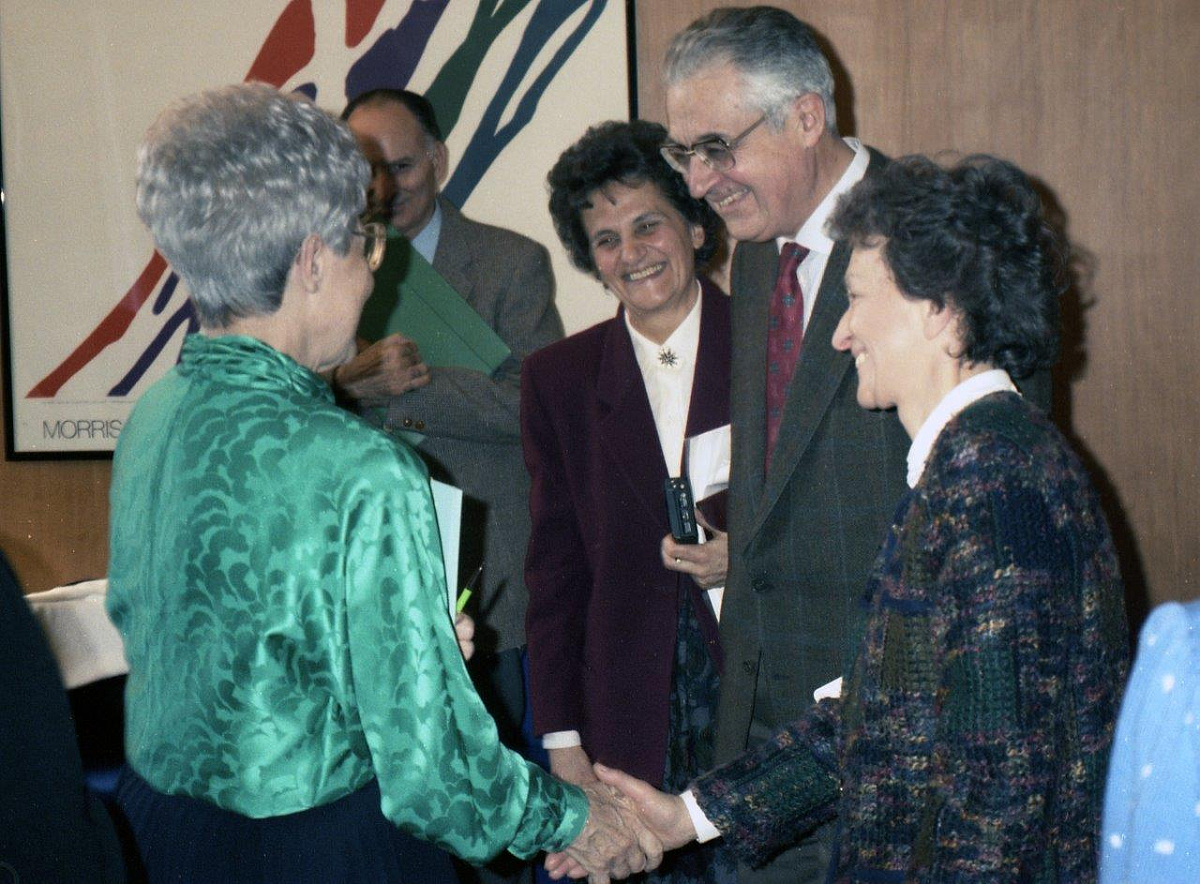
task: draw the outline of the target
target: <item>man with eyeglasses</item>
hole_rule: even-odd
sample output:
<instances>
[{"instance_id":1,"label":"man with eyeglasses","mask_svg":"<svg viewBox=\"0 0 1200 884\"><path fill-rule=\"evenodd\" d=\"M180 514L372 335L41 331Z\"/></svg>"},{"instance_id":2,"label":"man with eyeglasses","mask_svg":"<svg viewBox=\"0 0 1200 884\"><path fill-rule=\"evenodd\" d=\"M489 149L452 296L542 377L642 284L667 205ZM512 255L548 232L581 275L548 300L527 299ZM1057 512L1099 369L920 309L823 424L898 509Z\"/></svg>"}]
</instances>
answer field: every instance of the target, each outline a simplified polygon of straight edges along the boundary
<instances>
[{"instance_id":1,"label":"man with eyeglasses","mask_svg":"<svg viewBox=\"0 0 1200 884\"><path fill-rule=\"evenodd\" d=\"M724 764L798 716L843 673L857 637L858 603L874 556L903 490L908 439L893 412L869 412L856 405L856 376L850 355L832 349L831 335L847 304L843 279L850 248L832 242L823 228L839 196L887 162L880 154L836 132L832 72L809 27L778 8L719 9L697 20L673 39L665 63L669 139L663 156L685 177L694 196L708 200L738 242L731 272L733 338L732 397L733 456L729 504L729 568L719 630L725 658L716 723L716 761ZM740 868L739 882L823 882L830 863L831 824L760 870Z\"/></svg>"},{"instance_id":2,"label":"man with eyeglasses","mask_svg":"<svg viewBox=\"0 0 1200 884\"><path fill-rule=\"evenodd\" d=\"M497 333L513 354L492 376L468 369L425 366L417 343L397 334L371 345L333 373L338 395L360 406L386 407L385 428L414 430L425 436L418 448L434 476L464 490L464 513L459 571L465 581L481 567L473 610L478 612L477 652L471 663L472 674L505 743L520 750L525 700L521 659L528 594L523 580L523 560L529 532L528 481L521 450L518 414L520 364L524 356L562 337L562 322L553 303L553 279L547 249L518 233L470 220L438 193L448 174L448 154L430 102L410 90L377 89L355 98L342 113L372 168L368 210L397 230Z\"/></svg>"}]
</instances>

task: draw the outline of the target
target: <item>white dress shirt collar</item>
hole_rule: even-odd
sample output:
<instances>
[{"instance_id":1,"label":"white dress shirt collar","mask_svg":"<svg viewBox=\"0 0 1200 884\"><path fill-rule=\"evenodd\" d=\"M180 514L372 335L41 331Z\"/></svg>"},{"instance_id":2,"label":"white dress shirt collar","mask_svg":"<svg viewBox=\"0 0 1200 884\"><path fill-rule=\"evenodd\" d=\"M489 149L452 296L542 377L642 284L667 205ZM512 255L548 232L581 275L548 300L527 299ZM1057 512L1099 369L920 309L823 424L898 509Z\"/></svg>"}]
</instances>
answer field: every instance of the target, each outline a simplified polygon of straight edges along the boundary
<instances>
[{"instance_id":1,"label":"white dress shirt collar","mask_svg":"<svg viewBox=\"0 0 1200 884\"><path fill-rule=\"evenodd\" d=\"M1007 372L1001 369L992 369L973 376L954 387L939 403L928 416L914 436L907 458L907 482L910 487L915 487L921 477L934 444L944 428L955 416L979 399L996 392L1005 391L1018 392Z\"/></svg>"},{"instance_id":2,"label":"white dress shirt collar","mask_svg":"<svg viewBox=\"0 0 1200 884\"><path fill-rule=\"evenodd\" d=\"M781 250L784 243L794 241L810 251L825 255L831 254L834 244L826 230L827 223L835 208L839 198L853 188L865 175L870 159L869 150L856 138L843 138L844 143L855 152L851 162L830 191L791 239L783 237L776 239Z\"/></svg>"},{"instance_id":3,"label":"white dress shirt collar","mask_svg":"<svg viewBox=\"0 0 1200 884\"><path fill-rule=\"evenodd\" d=\"M850 190L865 174L870 158L869 150L856 139L848 138L844 142L855 152L851 162L830 191L792 239L782 238L777 239L777 247L781 252L785 242L794 241L810 251L796 269L796 277L804 296L803 324L806 329L814 308L823 280L824 272L833 249L833 242L824 230L840 196Z\"/></svg>"}]
</instances>

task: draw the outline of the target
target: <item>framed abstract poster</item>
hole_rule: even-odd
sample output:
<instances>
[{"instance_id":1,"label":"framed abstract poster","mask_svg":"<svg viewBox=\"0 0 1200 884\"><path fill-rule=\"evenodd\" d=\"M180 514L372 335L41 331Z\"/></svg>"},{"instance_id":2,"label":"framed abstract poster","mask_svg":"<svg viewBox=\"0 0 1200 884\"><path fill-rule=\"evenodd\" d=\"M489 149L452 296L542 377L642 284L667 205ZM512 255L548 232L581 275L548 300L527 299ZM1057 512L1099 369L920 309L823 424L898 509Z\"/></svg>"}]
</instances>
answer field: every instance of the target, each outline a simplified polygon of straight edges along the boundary
<instances>
[{"instance_id":1,"label":"framed abstract poster","mask_svg":"<svg viewBox=\"0 0 1200 884\"><path fill-rule=\"evenodd\" d=\"M215 0L189 4L156 0L5 0L0 18L0 144L2 155L7 456L14 459L110 454L135 399L176 362L184 336L198 327L185 288L154 248L134 208L134 154L140 137L160 110L179 96L231 82L257 80L303 94L335 113L360 92L383 86L421 91L434 104L451 156L445 195L476 220L512 228L546 244L554 260L558 305L570 332L609 316L614 307L595 282L571 269L553 231L546 205L545 175L561 151L595 122L631 116L630 0Z\"/></svg>"}]
</instances>

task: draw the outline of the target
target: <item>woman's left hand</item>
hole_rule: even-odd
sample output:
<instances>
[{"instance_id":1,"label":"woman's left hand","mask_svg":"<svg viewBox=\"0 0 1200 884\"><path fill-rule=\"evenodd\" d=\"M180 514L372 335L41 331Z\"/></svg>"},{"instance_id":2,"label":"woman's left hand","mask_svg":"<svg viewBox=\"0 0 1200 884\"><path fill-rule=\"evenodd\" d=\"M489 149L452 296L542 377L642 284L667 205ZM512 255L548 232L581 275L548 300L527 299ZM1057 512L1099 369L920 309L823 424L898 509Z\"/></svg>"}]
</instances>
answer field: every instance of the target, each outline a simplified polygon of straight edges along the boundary
<instances>
[{"instance_id":1,"label":"woman's left hand","mask_svg":"<svg viewBox=\"0 0 1200 884\"><path fill-rule=\"evenodd\" d=\"M703 526L707 535L707 542L700 544L679 544L670 534L664 537L661 546L661 555L664 566L671 570L689 574L702 589L709 589L725 585L728 566L728 537L727 533L714 528L697 508L696 514L698 522Z\"/></svg>"},{"instance_id":2,"label":"woman's left hand","mask_svg":"<svg viewBox=\"0 0 1200 884\"><path fill-rule=\"evenodd\" d=\"M473 638L475 629L473 619L464 613L460 612L456 615L454 626L456 636L460 649L465 660L470 661L475 649Z\"/></svg>"}]
</instances>

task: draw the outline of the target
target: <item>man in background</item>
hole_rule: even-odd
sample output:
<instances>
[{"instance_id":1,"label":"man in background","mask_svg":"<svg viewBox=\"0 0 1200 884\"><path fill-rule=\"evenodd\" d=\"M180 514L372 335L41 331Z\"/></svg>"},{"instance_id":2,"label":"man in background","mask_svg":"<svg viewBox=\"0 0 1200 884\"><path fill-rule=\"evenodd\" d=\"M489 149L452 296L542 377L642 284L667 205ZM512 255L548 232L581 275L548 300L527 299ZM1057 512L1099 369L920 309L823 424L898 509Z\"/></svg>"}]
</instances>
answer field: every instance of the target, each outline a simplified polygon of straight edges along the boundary
<instances>
[{"instance_id":1,"label":"man in background","mask_svg":"<svg viewBox=\"0 0 1200 884\"><path fill-rule=\"evenodd\" d=\"M386 430L412 430L425 436L418 446L434 477L462 489L464 496L459 576L465 583L481 568L472 607L477 623L477 653L470 670L506 745L522 750L521 728L525 707L522 661L527 591L523 581L523 563L529 530L528 481L521 450L518 407L520 365L524 356L562 337L562 323L553 303L553 280L548 253L542 246L514 232L467 219L438 192L448 175L448 153L431 105L424 97L408 91L377 89L355 98L343 113L372 169L368 208L391 224L496 333L512 354L492 375L465 368L426 366L417 343L397 333L371 345L333 373L337 394L360 408L383 409Z\"/></svg>"}]
</instances>

